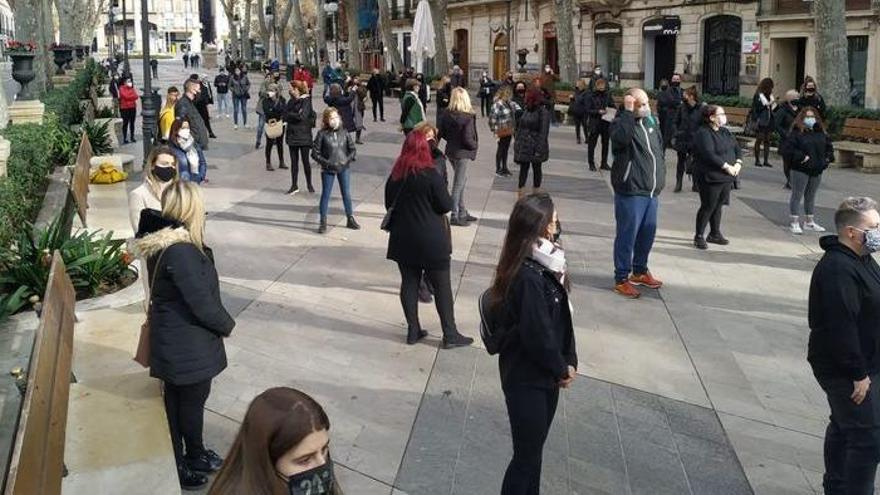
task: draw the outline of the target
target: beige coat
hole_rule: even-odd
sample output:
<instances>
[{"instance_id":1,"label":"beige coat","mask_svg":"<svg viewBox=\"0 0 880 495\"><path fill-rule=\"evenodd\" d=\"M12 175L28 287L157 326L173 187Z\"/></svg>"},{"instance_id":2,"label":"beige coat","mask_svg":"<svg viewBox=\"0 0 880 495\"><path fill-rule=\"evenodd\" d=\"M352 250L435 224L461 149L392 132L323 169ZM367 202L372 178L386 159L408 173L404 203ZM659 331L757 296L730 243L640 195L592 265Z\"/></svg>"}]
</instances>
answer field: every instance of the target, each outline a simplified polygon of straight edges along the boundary
<instances>
[{"instance_id":1,"label":"beige coat","mask_svg":"<svg viewBox=\"0 0 880 495\"><path fill-rule=\"evenodd\" d=\"M140 214L143 209L150 209L161 210L161 201L153 192L149 184L145 181L140 185L129 193L129 212L132 228L135 234L137 233ZM146 263L144 259L139 259L139 274L144 284L145 296L145 310L147 307L147 301L149 301L150 294Z\"/></svg>"}]
</instances>

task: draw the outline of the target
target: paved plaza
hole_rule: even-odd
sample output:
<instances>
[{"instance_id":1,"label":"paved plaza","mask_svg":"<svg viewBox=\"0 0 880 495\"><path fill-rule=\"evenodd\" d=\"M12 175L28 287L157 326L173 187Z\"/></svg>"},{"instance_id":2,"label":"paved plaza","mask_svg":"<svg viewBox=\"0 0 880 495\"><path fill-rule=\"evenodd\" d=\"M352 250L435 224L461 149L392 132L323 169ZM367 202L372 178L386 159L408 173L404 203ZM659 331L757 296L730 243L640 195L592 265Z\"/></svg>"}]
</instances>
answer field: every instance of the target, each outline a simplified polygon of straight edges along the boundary
<instances>
[{"instance_id":1,"label":"paved plaza","mask_svg":"<svg viewBox=\"0 0 880 495\"><path fill-rule=\"evenodd\" d=\"M820 254L817 235L792 236L787 229L787 196L778 159L773 169L755 169L747 158L740 191L734 193L722 224L731 244L697 252L692 245L694 219L699 201L695 193L673 194L671 186L661 195L660 226L649 266L666 285L632 302L612 293L613 210L608 173L587 171L585 146L575 144L573 127L552 127L550 161L544 166L545 188L557 202L569 264L580 367L574 386L561 394L559 410L545 450L542 494L821 494L822 441L829 408L806 363L806 301L811 271ZM204 186L209 211L208 242L214 250L225 302L238 324L226 344L230 365L214 382L207 413L206 441L222 455L228 449L252 398L270 386L292 386L307 392L324 405L332 421L331 451L347 494L497 494L512 450L496 360L479 347L439 351L440 327L433 305L420 304L421 320L431 336L416 346L404 345L406 327L398 297L399 272L385 257L387 235L378 228L383 214L383 186L403 139L397 130L398 104L386 98L386 123L373 123L368 109L367 130L353 167L352 191L362 231L347 230L338 191L333 193L329 233L318 236L318 194L301 193L288 197L289 171L265 171L263 150L254 150L254 129L233 130L230 120L212 120L217 136L207 152L210 183ZM481 220L466 228L454 227L452 277L460 332L478 337L477 297L490 283L516 190L515 179L494 176L494 140L485 119L478 117L480 151L470 170L466 195L468 209ZM880 178L852 170L830 169L823 178L817 221L831 227L834 207L847 195L879 195ZM161 62L159 87L181 84L186 73L179 61ZM667 184L674 184L674 154L669 152ZM141 142L121 148L139 155ZM316 111L325 107L315 92ZM260 77L252 73L253 94Z\"/></svg>"}]
</instances>

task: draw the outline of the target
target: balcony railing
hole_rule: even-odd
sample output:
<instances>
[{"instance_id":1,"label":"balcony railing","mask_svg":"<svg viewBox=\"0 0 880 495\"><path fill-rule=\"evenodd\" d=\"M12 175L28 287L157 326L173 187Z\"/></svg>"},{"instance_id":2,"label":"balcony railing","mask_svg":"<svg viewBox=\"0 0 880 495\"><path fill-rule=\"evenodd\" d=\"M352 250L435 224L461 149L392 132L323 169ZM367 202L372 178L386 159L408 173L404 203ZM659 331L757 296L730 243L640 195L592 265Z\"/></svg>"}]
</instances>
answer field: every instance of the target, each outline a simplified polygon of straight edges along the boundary
<instances>
[{"instance_id":1,"label":"balcony railing","mask_svg":"<svg viewBox=\"0 0 880 495\"><path fill-rule=\"evenodd\" d=\"M776 0L769 13L767 14L774 15L805 14L809 14L811 11L812 2L801 0ZM846 7L847 11L868 10L871 8L871 0L846 0Z\"/></svg>"}]
</instances>

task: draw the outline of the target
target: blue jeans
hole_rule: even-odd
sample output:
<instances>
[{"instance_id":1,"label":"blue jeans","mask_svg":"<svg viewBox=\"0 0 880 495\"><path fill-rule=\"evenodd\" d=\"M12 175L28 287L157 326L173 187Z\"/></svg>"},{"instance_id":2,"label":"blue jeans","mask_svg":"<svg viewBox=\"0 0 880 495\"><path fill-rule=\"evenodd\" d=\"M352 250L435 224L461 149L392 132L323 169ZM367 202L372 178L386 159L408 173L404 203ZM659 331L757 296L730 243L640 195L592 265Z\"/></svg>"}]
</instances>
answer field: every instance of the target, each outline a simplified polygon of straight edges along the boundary
<instances>
[{"instance_id":1,"label":"blue jeans","mask_svg":"<svg viewBox=\"0 0 880 495\"><path fill-rule=\"evenodd\" d=\"M229 115L230 99L230 95L227 91L227 93L217 93L218 111L218 116Z\"/></svg>"},{"instance_id":2,"label":"blue jeans","mask_svg":"<svg viewBox=\"0 0 880 495\"><path fill-rule=\"evenodd\" d=\"M261 144L264 132L265 120L265 116L262 114L257 114L258 118L258 122L256 132L256 144L259 145Z\"/></svg>"},{"instance_id":3,"label":"blue jeans","mask_svg":"<svg viewBox=\"0 0 880 495\"><path fill-rule=\"evenodd\" d=\"M616 235L614 245L615 282L625 281L631 273L642 274L648 271L647 261L654 241L657 225L657 217L659 206L658 197L634 196L615 194L614 198L615 202Z\"/></svg>"},{"instance_id":4,"label":"blue jeans","mask_svg":"<svg viewBox=\"0 0 880 495\"><path fill-rule=\"evenodd\" d=\"M830 421L826 431L824 446L825 473L823 477L823 485L827 495L873 495L877 467L880 460L880 389L875 384L880 377L875 374L870 376L872 383L864 400L860 405L856 405L850 398L854 388L853 381L846 378L819 378L818 382L826 394L831 410Z\"/></svg>"},{"instance_id":5,"label":"blue jeans","mask_svg":"<svg viewBox=\"0 0 880 495\"><path fill-rule=\"evenodd\" d=\"M243 126L247 126L247 99L241 97L233 96L233 114L234 124L238 126L238 116L240 111L241 117L241 121Z\"/></svg>"},{"instance_id":6,"label":"blue jeans","mask_svg":"<svg viewBox=\"0 0 880 495\"><path fill-rule=\"evenodd\" d=\"M326 221L329 205L330 197L335 179L338 178L346 216L353 216L353 211L350 193L350 170L346 169L336 174L322 171L321 175L322 185L322 190L320 202L320 217L322 221Z\"/></svg>"}]
</instances>

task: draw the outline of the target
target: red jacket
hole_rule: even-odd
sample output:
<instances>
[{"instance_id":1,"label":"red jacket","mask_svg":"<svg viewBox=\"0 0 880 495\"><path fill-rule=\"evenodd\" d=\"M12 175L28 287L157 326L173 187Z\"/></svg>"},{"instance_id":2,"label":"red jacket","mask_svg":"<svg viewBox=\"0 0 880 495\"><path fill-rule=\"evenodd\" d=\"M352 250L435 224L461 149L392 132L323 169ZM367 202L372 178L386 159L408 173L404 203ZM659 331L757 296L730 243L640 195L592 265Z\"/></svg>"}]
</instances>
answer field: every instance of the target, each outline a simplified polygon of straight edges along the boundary
<instances>
[{"instance_id":1,"label":"red jacket","mask_svg":"<svg viewBox=\"0 0 880 495\"><path fill-rule=\"evenodd\" d=\"M136 109L139 96L135 89L126 85L122 85L119 90L119 107L121 110L132 109Z\"/></svg>"},{"instance_id":2,"label":"red jacket","mask_svg":"<svg viewBox=\"0 0 880 495\"><path fill-rule=\"evenodd\" d=\"M314 79L309 71L304 69L296 69L294 76L294 81L301 81L305 82L310 90L314 87Z\"/></svg>"}]
</instances>

